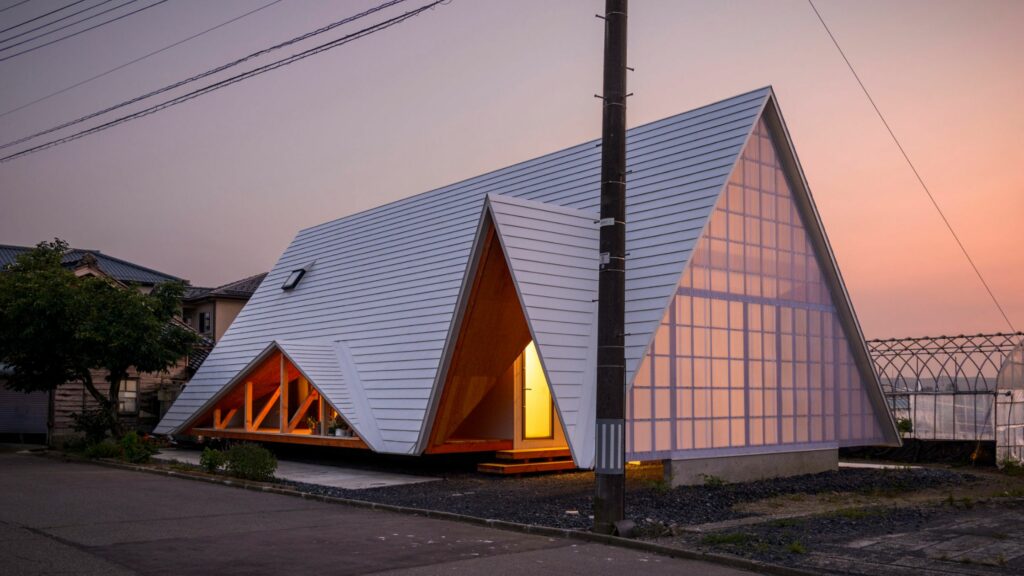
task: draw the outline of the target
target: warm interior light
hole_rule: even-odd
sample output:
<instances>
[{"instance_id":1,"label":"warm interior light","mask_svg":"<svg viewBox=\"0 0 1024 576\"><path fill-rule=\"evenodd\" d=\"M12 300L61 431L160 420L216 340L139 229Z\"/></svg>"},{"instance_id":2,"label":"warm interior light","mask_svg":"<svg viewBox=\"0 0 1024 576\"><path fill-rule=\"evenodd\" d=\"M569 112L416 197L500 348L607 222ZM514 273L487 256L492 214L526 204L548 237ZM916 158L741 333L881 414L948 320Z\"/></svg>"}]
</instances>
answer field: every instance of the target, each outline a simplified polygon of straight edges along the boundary
<instances>
[{"instance_id":1,"label":"warm interior light","mask_svg":"<svg viewBox=\"0 0 1024 576\"><path fill-rule=\"evenodd\" d=\"M524 351L523 417L524 421L524 437L528 439L541 438L551 438L553 434L553 415L552 396L535 346L532 341Z\"/></svg>"}]
</instances>

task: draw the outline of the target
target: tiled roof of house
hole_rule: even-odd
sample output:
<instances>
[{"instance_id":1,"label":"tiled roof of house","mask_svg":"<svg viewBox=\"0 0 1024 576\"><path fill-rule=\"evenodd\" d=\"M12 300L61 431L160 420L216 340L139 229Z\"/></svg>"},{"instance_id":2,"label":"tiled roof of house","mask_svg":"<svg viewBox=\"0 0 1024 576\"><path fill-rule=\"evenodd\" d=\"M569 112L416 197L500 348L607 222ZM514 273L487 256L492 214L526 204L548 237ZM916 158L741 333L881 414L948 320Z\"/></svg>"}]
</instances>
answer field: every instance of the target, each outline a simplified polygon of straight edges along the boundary
<instances>
[{"instance_id":1,"label":"tiled roof of house","mask_svg":"<svg viewBox=\"0 0 1024 576\"><path fill-rule=\"evenodd\" d=\"M215 288L201 287L188 287L185 292L182 300L189 301L193 301L209 297L214 298L230 298L247 299L251 297L268 273L262 273L228 283Z\"/></svg>"},{"instance_id":2,"label":"tiled roof of house","mask_svg":"<svg viewBox=\"0 0 1024 576\"><path fill-rule=\"evenodd\" d=\"M65 254L63 261L64 265L70 268L74 268L81 263L86 254L91 254L102 271L118 281L126 283L152 285L170 281L183 281L180 278L148 268L105 254L98 250L72 249ZM32 247L5 245L0 245L0 269L15 262L17 256L32 249Z\"/></svg>"}]
</instances>

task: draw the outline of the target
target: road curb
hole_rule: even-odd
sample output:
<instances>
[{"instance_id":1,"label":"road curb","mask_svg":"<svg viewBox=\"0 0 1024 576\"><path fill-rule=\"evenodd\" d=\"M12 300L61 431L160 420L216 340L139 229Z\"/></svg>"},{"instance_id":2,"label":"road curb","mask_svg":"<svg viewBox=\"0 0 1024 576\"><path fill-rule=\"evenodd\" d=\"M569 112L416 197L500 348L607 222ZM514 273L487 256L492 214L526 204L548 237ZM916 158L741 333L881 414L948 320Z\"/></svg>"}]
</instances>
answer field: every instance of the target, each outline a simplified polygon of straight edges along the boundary
<instances>
[{"instance_id":1,"label":"road curb","mask_svg":"<svg viewBox=\"0 0 1024 576\"><path fill-rule=\"evenodd\" d=\"M60 453L40 452L35 455L71 463L90 464L131 471L141 472L208 483L329 503L459 522L515 532L603 544L676 558L703 561L764 574L780 576L821 576L823 573L766 563L734 556L729 556L682 548L673 547L651 542L576 530L518 523L495 519L489 519L449 512L385 504L361 500L309 493L272 484L208 475L203 473L161 469L104 459L87 459Z\"/></svg>"}]
</instances>

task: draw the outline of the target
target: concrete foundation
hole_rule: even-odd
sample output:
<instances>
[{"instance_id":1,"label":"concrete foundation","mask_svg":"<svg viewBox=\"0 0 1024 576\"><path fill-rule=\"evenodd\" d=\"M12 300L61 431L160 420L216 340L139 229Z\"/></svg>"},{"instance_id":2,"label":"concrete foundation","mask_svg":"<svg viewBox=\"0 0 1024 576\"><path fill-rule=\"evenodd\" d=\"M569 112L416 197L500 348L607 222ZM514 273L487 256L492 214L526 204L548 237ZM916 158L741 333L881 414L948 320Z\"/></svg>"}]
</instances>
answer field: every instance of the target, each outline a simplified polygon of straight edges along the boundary
<instances>
[{"instance_id":1,"label":"concrete foundation","mask_svg":"<svg viewBox=\"0 0 1024 576\"><path fill-rule=\"evenodd\" d=\"M666 478L673 486L692 485L699 485L720 480L726 482L743 482L764 479L816 473L838 469L838 449L825 449L806 451L742 455L679 460L668 460L664 461Z\"/></svg>"}]
</instances>

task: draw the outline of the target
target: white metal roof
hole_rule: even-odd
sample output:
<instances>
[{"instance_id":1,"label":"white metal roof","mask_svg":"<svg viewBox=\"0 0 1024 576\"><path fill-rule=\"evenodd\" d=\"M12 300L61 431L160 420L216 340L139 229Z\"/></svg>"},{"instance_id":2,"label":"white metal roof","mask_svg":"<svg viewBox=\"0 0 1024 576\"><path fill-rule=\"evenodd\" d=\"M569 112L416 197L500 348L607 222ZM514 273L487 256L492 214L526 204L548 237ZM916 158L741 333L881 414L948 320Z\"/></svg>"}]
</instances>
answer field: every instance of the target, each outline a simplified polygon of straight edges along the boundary
<instances>
[{"instance_id":1,"label":"white metal roof","mask_svg":"<svg viewBox=\"0 0 1024 576\"><path fill-rule=\"evenodd\" d=\"M273 341L317 340L343 343L349 352L365 402L367 422L359 418L360 433L371 426L380 437L379 451L416 454L457 301L486 195L518 198L592 212L598 211L600 150L595 140L475 178L303 230L296 237L157 428L158 433L176 432L194 418L230 380ZM627 136L629 182L627 194L627 379L631 381L698 237L758 117L773 93L764 88L630 130ZM291 271L314 262L297 288L284 292L279 287Z\"/></svg>"}]
</instances>

